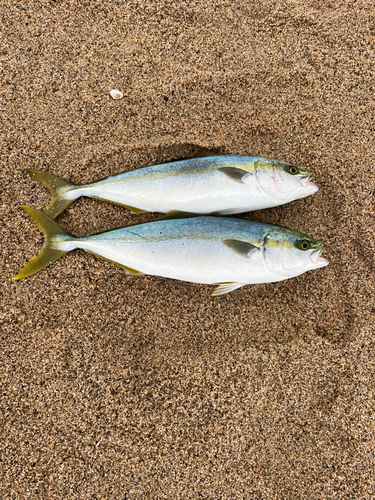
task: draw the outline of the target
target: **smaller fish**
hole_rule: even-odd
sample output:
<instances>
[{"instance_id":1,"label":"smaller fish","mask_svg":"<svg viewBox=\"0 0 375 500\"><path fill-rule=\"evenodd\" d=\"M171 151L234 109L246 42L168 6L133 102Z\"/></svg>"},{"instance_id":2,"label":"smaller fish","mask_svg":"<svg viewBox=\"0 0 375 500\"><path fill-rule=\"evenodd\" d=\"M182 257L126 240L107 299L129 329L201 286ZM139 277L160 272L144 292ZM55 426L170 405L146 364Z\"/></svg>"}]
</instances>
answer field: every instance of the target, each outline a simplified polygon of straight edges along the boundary
<instances>
[{"instance_id":1,"label":"smaller fish","mask_svg":"<svg viewBox=\"0 0 375 500\"><path fill-rule=\"evenodd\" d=\"M135 275L147 274L196 283L218 285L213 295L223 295L247 284L268 283L277 282L300 275L310 270L326 266L329 262L321 256L325 246L306 235L279 226L258 222L224 217L202 216L167 218L142 224L132 225L83 238L76 238L43 213L29 207L22 207L45 235L45 244L40 253L31 259L14 279L20 279L33 275L69 251L79 248L124 267L127 273Z\"/></svg>"},{"instance_id":2,"label":"smaller fish","mask_svg":"<svg viewBox=\"0 0 375 500\"><path fill-rule=\"evenodd\" d=\"M137 169L110 177L90 184L79 186L48 173L32 169L26 169L29 175L51 191L52 199L45 213L53 219L58 215L76 199L83 196L99 199L124 206L134 213L152 212L167 213L174 211L199 214L230 215L273 207L305 197L318 191L318 187L312 180L311 174L301 168L287 163L260 157L232 155L222 155L184 160Z\"/></svg>"}]
</instances>

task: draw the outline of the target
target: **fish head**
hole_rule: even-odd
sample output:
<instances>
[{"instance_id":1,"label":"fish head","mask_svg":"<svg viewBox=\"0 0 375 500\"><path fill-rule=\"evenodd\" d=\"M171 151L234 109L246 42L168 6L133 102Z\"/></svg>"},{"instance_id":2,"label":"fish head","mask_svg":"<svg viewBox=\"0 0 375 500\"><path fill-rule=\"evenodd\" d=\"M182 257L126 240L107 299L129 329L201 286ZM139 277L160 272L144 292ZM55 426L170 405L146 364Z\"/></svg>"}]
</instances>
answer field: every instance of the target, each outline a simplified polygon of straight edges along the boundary
<instances>
[{"instance_id":1,"label":"fish head","mask_svg":"<svg viewBox=\"0 0 375 500\"><path fill-rule=\"evenodd\" d=\"M266 234L263 244L264 259L269 269L279 276L288 277L297 276L307 271L323 267L329 264L329 261L321 256L326 246L312 238L296 231L291 230L277 226L275 226Z\"/></svg>"},{"instance_id":2,"label":"fish head","mask_svg":"<svg viewBox=\"0 0 375 500\"><path fill-rule=\"evenodd\" d=\"M260 159L254 163L254 170L259 185L267 195L281 203L285 203L308 196L318 191L318 187L313 181L312 175L299 167L286 163L273 160Z\"/></svg>"}]
</instances>

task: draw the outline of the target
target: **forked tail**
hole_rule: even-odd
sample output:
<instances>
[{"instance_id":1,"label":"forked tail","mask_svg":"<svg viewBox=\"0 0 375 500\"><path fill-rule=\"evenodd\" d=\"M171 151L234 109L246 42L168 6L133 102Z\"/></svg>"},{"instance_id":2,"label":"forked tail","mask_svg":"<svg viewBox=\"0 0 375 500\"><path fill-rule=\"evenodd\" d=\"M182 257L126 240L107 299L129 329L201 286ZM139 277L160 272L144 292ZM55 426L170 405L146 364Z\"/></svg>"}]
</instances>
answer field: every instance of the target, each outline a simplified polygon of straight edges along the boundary
<instances>
[{"instance_id":1,"label":"forked tail","mask_svg":"<svg viewBox=\"0 0 375 500\"><path fill-rule=\"evenodd\" d=\"M68 241L74 240L74 236L60 226L49 217L43 213L31 207L24 206L22 207L39 228L45 234L45 240L43 249L27 263L17 275L13 279L18 280L33 275L68 252L70 250L61 250L62 243Z\"/></svg>"},{"instance_id":2,"label":"forked tail","mask_svg":"<svg viewBox=\"0 0 375 500\"><path fill-rule=\"evenodd\" d=\"M50 191L52 198L50 203L44 213L53 219L57 217L61 212L71 204L74 199L65 199L62 197L64 193L71 189L78 188L75 184L58 177L52 174L34 169L26 169L26 171L31 177L39 182Z\"/></svg>"}]
</instances>

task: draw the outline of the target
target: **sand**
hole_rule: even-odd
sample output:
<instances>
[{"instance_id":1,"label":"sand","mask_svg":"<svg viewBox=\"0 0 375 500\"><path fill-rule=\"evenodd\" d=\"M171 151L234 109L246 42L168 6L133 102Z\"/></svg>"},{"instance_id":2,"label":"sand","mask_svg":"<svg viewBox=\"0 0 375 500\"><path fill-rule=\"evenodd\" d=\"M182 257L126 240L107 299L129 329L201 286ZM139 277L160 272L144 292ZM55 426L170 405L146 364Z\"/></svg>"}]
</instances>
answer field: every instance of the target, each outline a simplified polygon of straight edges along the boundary
<instances>
[{"instance_id":1,"label":"sand","mask_svg":"<svg viewBox=\"0 0 375 500\"><path fill-rule=\"evenodd\" d=\"M2 24L0 42L1 88L0 153L1 233L1 384L0 497L6 499L327 499L371 499L375 498L374 357L374 183L374 2L366 1L273 0L268 2L225 0L173 2L167 0L14 2L3 0L0 9ZM212 153L260 155L294 163L314 173L321 190L315 195L284 206L241 216L291 227L326 243L330 266L278 284L248 286L220 298L211 297L212 288L154 277L128 277L121 268L80 251L72 252L33 277L15 283L12 278L41 247L43 238L20 208L23 203L42 210L49 202L49 193L24 173L25 168L40 168L80 184L139 167ZM78 199L56 220L78 236L155 218L157 214L132 215L124 208L93 200ZM118 88L125 98L113 101L108 92Z\"/></svg>"}]
</instances>

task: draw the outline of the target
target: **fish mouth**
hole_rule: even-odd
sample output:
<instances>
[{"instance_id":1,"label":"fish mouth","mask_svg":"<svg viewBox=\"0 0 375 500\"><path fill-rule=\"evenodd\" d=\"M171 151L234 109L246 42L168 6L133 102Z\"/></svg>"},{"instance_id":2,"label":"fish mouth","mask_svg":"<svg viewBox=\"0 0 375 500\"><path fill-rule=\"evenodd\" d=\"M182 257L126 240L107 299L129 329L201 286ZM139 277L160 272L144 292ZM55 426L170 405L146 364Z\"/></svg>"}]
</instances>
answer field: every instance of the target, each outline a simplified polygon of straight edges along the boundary
<instances>
[{"instance_id":1,"label":"fish mouth","mask_svg":"<svg viewBox=\"0 0 375 500\"><path fill-rule=\"evenodd\" d=\"M310 259L316 268L325 267L325 266L329 265L329 261L326 258L322 257L322 253L325 251L326 247L323 245L322 247L316 250L310 255Z\"/></svg>"},{"instance_id":2,"label":"fish mouth","mask_svg":"<svg viewBox=\"0 0 375 500\"><path fill-rule=\"evenodd\" d=\"M314 179L315 178L311 175L306 175L308 176L303 176L300 180L301 186L304 188L313 188L312 191L314 192L318 191L319 187L315 184Z\"/></svg>"}]
</instances>

